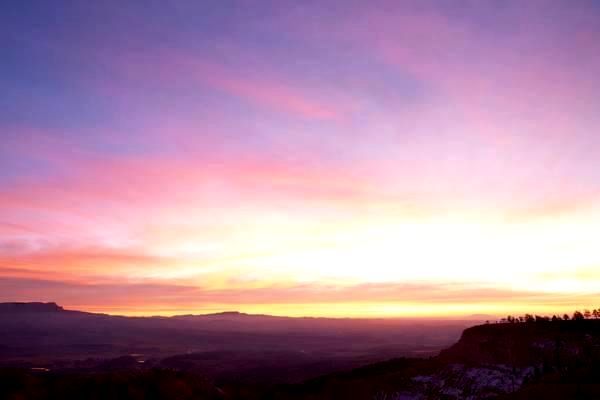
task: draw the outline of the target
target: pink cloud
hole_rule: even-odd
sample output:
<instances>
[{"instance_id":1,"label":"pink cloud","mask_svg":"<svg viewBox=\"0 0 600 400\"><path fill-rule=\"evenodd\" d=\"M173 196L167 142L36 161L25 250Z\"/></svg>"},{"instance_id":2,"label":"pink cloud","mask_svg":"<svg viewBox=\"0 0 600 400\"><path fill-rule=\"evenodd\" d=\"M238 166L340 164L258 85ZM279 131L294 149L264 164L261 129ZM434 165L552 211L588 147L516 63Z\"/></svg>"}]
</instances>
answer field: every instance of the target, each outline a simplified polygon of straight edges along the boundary
<instances>
[{"instance_id":1,"label":"pink cloud","mask_svg":"<svg viewBox=\"0 0 600 400\"><path fill-rule=\"evenodd\" d=\"M192 68L194 78L200 82L211 86L265 107L289 113L311 119L340 119L344 111L332 104L327 104L318 100L310 100L299 91L280 83L271 80L257 79L243 79L230 71L212 66L194 64Z\"/></svg>"},{"instance_id":2,"label":"pink cloud","mask_svg":"<svg viewBox=\"0 0 600 400\"><path fill-rule=\"evenodd\" d=\"M260 69L248 65L244 68L234 70L218 63L209 61L201 56L169 49L150 50L143 56L129 54L109 55L99 61L106 64L113 72L112 78L121 81L122 85L116 86L112 81L88 82L95 86L97 91L105 96L117 98L140 87L194 89L200 92L207 88L212 88L243 100L249 104L271 111L310 120L330 121L341 121L354 109L354 105L346 99L342 101L339 93L328 92L316 87L301 86L301 79L290 79L272 66L264 64Z\"/></svg>"},{"instance_id":3,"label":"pink cloud","mask_svg":"<svg viewBox=\"0 0 600 400\"><path fill-rule=\"evenodd\" d=\"M384 198L392 200L393 196L378 193L377 184L370 181L368 175L352 173L332 167L327 169L274 159L258 157L236 159L235 154L224 157L193 153L186 156L145 156L105 159L92 156L88 158L78 157L63 162L68 168L68 174L58 173L43 179L37 178L23 179L9 187L1 189L0 205L6 210L22 210L58 212L82 219L100 217L106 213L117 215L120 208L126 214L135 206L147 211L146 207L157 209L164 207L221 204L230 201L236 196L250 202L273 199L289 199L301 196L304 201L313 200L339 205ZM50 149L40 157L51 160L59 156ZM43 219L38 218L36 225L43 226ZM21 228L27 227L24 222L19 222Z\"/></svg>"}]
</instances>

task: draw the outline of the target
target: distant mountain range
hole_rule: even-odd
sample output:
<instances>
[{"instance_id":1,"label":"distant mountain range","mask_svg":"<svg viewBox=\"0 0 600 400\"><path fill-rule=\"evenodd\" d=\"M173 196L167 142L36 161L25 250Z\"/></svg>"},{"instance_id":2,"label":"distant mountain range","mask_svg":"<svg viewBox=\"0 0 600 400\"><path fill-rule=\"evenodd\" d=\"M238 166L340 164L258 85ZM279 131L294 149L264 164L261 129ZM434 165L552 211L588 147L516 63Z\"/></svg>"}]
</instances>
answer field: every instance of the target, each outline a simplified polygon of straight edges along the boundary
<instances>
[{"instance_id":1,"label":"distant mountain range","mask_svg":"<svg viewBox=\"0 0 600 400\"><path fill-rule=\"evenodd\" d=\"M463 329L473 323L469 321L430 321L367 319L295 318L227 312L203 315L184 315L169 317L127 317L67 310L54 303L0 303L0 365L55 369L81 365L82 360L99 360L87 364L94 365L103 360L133 355L147 366L165 362L171 367L192 366L201 370L211 379L224 380L241 377L257 381L282 382L296 382L330 372L402 356L421 357L435 354L457 340Z\"/></svg>"},{"instance_id":2,"label":"distant mountain range","mask_svg":"<svg viewBox=\"0 0 600 400\"><path fill-rule=\"evenodd\" d=\"M40 302L31 302L27 303L19 302L11 302L9 303L0 303L0 313L27 313L50 312L60 312L65 310L60 306L53 302L46 303Z\"/></svg>"}]
</instances>

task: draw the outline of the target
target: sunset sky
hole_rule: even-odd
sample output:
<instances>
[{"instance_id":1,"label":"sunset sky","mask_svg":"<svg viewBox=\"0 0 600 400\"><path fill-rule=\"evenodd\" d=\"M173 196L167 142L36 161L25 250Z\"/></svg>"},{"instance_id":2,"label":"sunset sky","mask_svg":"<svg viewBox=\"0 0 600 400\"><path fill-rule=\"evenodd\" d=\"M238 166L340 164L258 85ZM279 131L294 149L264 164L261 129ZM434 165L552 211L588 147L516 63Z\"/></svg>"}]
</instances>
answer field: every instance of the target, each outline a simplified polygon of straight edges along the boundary
<instances>
[{"instance_id":1,"label":"sunset sky","mask_svg":"<svg viewBox=\"0 0 600 400\"><path fill-rule=\"evenodd\" d=\"M600 3L595 1L117 1L13 1L2 3L0 25L0 301L54 301L68 308L128 315L207 313L226 310L299 316L456 316L529 312L552 313L600 305Z\"/></svg>"}]
</instances>

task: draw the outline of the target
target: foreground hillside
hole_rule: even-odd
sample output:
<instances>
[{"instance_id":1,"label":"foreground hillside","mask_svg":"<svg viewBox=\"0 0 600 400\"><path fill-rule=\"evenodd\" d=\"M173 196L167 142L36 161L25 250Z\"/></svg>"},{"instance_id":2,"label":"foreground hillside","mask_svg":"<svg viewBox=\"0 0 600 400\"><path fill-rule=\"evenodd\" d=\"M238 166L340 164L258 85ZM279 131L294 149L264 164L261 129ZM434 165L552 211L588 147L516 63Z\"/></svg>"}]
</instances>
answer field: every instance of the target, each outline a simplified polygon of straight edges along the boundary
<instances>
[{"instance_id":1,"label":"foreground hillside","mask_svg":"<svg viewBox=\"0 0 600 400\"><path fill-rule=\"evenodd\" d=\"M166 370L135 370L123 369L110 372L64 372L58 373L5 368L0 370L0 399L13 400L82 400L86 399L93 400L125 399L130 400L154 399L159 400L218 400L225 399L221 390L205 379L195 374L180 371Z\"/></svg>"}]
</instances>

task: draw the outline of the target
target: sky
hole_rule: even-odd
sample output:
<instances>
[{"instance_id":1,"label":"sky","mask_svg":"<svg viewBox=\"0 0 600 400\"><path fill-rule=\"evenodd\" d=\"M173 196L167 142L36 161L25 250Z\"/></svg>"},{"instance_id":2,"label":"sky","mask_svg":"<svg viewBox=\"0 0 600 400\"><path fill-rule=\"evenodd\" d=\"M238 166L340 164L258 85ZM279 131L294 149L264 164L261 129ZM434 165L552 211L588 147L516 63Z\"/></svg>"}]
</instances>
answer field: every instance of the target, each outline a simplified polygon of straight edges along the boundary
<instances>
[{"instance_id":1,"label":"sky","mask_svg":"<svg viewBox=\"0 0 600 400\"><path fill-rule=\"evenodd\" d=\"M68 308L127 315L166 315L233 310L291 316L455 317L476 314L553 313L600 306L600 5L597 1L255 1L7 1L0 14L0 301L54 301Z\"/></svg>"}]
</instances>

